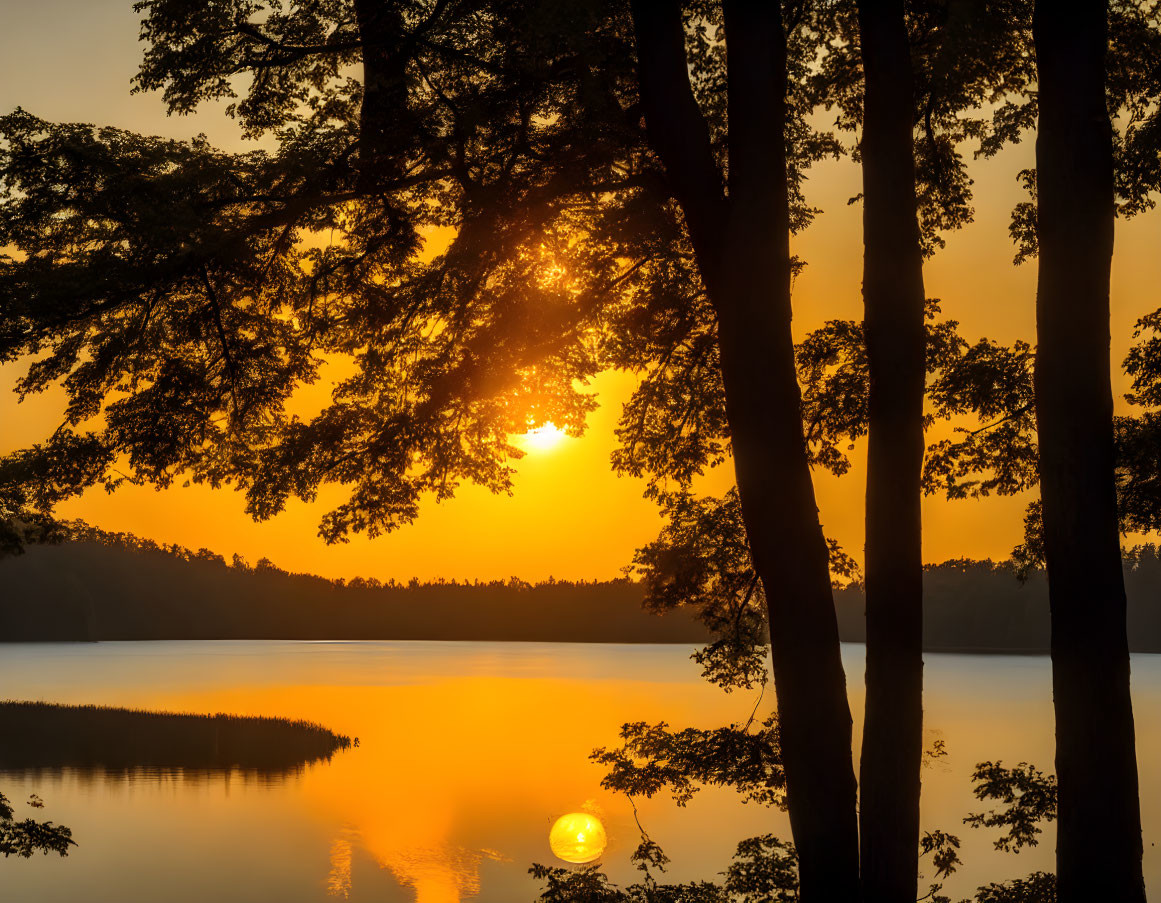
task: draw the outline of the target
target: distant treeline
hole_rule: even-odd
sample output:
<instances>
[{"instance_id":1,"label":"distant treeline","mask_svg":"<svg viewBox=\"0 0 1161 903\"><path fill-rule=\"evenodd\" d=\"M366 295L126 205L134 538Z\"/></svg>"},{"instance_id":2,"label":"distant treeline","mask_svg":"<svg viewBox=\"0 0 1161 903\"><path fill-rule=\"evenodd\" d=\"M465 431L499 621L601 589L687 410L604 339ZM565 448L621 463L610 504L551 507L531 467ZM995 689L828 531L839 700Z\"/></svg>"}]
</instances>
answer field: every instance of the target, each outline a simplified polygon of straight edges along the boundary
<instances>
[{"instance_id":1,"label":"distant treeline","mask_svg":"<svg viewBox=\"0 0 1161 903\"><path fill-rule=\"evenodd\" d=\"M236 554L231 563L211 551L159 545L128 534L111 534L80 524L72 524L72 539L57 545L30 545L25 554L0 560L0 641L195 639L390 639L696 643L706 640L705 630L686 611L663 617L643 611L638 585L626 579L603 582L567 582L551 580L533 585L519 579L485 582L383 583L374 579L335 580L283 571L264 558L252 567Z\"/></svg>"},{"instance_id":2,"label":"distant treeline","mask_svg":"<svg viewBox=\"0 0 1161 903\"><path fill-rule=\"evenodd\" d=\"M112 773L177 769L202 772L242 771L270 777L292 773L311 761L328 760L337 751L351 747L351 739L312 722L265 717L183 714L97 706L74 706L10 701L0 702L0 773L66 769Z\"/></svg>"},{"instance_id":3,"label":"distant treeline","mask_svg":"<svg viewBox=\"0 0 1161 903\"><path fill-rule=\"evenodd\" d=\"M214 552L159 545L129 534L113 534L77 522L69 526L72 539L59 545L31 546L26 554L0 561L0 641L179 639L391 639L702 643L708 635L691 613L680 610L661 617L642 610L640 586L628 579L599 582L546 581L534 585L516 578L487 582L383 582L370 578L336 580L284 571L264 557L252 567L236 554L230 563ZM932 651L1047 651L1049 639L1047 588L1043 573L1036 572L1021 582L1012 563L962 559L926 567L925 646ZM1126 552L1130 645L1134 651L1161 652L1161 547L1147 543ZM842 640L861 643L865 638L863 588L853 583L835 593Z\"/></svg>"},{"instance_id":4,"label":"distant treeline","mask_svg":"<svg viewBox=\"0 0 1161 903\"><path fill-rule=\"evenodd\" d=\"M1013 563L958 559L926 567L924 582L924 646L931 651L992 651L1045 652L1049 649L1050 629L1047 584L1044 571L1034 571L1022 582ZM1146 544L1125 551L1124 569L1128 603L1129 649L1136 652L1161 652L1161 546ZM864 598L861 586L854 584L835 592L841 635L845 641L861 642L865 641Z\"/></svg>"}]
</instances>

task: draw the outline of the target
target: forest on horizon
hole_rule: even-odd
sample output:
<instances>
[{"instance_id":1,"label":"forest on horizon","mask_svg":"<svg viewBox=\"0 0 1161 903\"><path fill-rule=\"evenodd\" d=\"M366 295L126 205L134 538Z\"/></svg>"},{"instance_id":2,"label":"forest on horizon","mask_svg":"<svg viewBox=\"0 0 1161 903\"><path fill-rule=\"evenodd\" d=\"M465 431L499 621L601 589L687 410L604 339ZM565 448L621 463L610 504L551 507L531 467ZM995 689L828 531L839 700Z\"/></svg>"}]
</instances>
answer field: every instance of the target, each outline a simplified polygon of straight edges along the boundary
<instances>
[{"instance_id":1,"label":"forest on horizon","mask_svg":"<svg viewBox=\"0 0 1161 903\"><path fill-rule=\"evenodd\" d=\"M264 557L252 565L236 553L230 559L206 549L195 550L72 522L61 525L67 538L58 543L31 547L22 555L0 561L0 575L12 591L0 605L0 641L167 639L420 639L609 642L704 643L712 636L693 605L653 614L644 609L646 588L629 576L610 581L471 581L398 582L356 577L346 581L287 571ZM1047 653L1049 645L1049 616L1046 579L1042 568L1024 572L1016 562L960 559L925 566L925 648L929 651ZM1161 547L1148 543L1124 551L1130 646L1136 652L1161 652ZM835 602L842 641L865 643L865 589L857 577L835 580Z\"/></svg>"}]
</instances>

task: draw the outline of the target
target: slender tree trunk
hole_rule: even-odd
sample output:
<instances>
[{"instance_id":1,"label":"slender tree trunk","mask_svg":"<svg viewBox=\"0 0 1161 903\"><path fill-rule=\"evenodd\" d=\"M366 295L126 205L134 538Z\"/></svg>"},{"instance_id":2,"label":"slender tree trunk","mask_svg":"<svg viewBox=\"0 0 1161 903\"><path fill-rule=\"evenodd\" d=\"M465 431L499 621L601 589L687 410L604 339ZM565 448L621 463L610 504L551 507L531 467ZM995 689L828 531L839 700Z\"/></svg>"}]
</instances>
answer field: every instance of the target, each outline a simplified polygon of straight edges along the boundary
<instances>
[{"instance_id":1,"label":"slender tree trunk","mask_svg":"<svg viewBox=\"0 0 1161 903\"><path fill-rule=\"evenodd\" d=\"M1057 856L1058 898L1062 903L1144 901L1141 828L1126 628L1126 607L1115 498L1109 334L1109 291L1114 223L1111 127L1105 100L1106 3L1101 0L1037 0L1034 25L1039 87L1039 128L1037 141L1039 272L1037 295L1037 363L1035 377L1044 532L1052 621L1052 651L1059 796Z\"/></svg>"},{"instance_id":2,"label":"slender tree trunk","mask_svg":"<svg viewBox=\"0 0 1161 903\"><path fill-rule=\"evenodd\" d=\"M785 146L786 47L778 3L726 0L730 172L728 199L710 147L706 126L689 87L679 4L633 0L642 97L649 136L685 214L705 286L719 317L719 342L737 480L753 562L766 594L790 818L799 861L801 898L804 903L855 901L859 896L856 794L851 751L851 723L830 582L828 552L819 521L803 432L791 326L789 216Z\"/></svg>"},{"instance_id":3,"label":"slender tree trunk","mask_svg":"<svg viewBox=\"0 0 1161 903\"><path fill-rule=\"evenodd\" d=\"M861 755L860 826L863 896L872 903L913 903L917 897L922 716L922 576L921 475L924 446L923 414L925 355L923 261L917 217L913 134L914 112L912 68L902 0L859 0L858 8L865 87L864 122L861 146L864 192L864 323L869 369L869 426L865 561L867 634L865 722Z\"/></svg>"},{"instance_id":4,"label":"slender tree trunk","mask_svg":"<svg viewBox=\"0 0 1161 903\"><path fill-rule=\"evenodd\" d=\"M802 432L799 390L794 366L789 303L789 272L758 223L743 242L748 217L734 214L728 233L735 242L723 258L729 275L713 296L719 315L719 340L736 476L753 564L765 590L772 645L772 658L791 826L799 860L801 898L804 903L857 900L859 867L855 785L851 747L851 722L830 581L828 551L821 529Z\"/></svg>"}]
</instances>

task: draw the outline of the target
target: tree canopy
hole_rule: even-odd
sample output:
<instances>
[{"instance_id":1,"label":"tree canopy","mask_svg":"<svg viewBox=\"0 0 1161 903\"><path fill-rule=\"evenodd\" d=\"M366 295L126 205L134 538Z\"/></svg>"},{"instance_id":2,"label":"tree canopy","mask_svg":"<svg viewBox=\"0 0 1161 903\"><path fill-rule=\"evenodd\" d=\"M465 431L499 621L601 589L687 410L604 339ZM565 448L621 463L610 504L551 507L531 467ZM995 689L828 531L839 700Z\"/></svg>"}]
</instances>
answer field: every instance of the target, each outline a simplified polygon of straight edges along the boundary
<instances>
[{"instance_id":1,"label":"tree canopy","mask_svg":"<svg viewBox=\"0 0 1161 903\"><path fill-rule=\"evenodd\" d=\"M600 369L622 366L643 376L623 414L614 466L662 488L682 487L729 452L713 317L672 192L644 137L626 7L614 2L403 3L379 14L362 2L266 4L241 0L207 6L185 0L139 2L145 51L135 90L158 90L175 114L223 98L244 135L261 138L262 150L226 154L202 139L179 141L80 124L53 124L19 110L0 119L0 295L5 299L0 360L30 362L17 390L26 395L60 383L69 395L62 425L49 439L1 464L6 518L38 511L89 485L188 480L241 488L252 516L266 518L333 481L349 495L320 525L328 542L361 530L374 535L414 518L422 495L449 496L463 480L508 492L517 449L509 437L549 420L575 435L595 403L585 384ZM964 142L991 154L1030 122L1029 3L1016 0L964 17L953 3L916 3L909 14L917 68L922 223L928 249L972 214ZM789 148L794 228L805 228L814 213L803 192L810 162L846 152L860 120L859 65L852 3L791 4L787 14L791 76ZM800 351L817 462L841 470L845 458L832 438L858 436L864 408L855 373L822 371L856 349L857 329L831 324ZM723 22L716 3L695 3L685 10L693 89L721 165L727 166ZM296 413L294 390L320 379L326 361L347 365L328 405L314 417ZM1121 92L1133 114L1123 134L1142 161L1152 109L1139 81L1127 78ZM824 107L838 111L834 128L817 130ZM1155 9L1128 5L1147 25Z\"/></svg>"}]
</instances>

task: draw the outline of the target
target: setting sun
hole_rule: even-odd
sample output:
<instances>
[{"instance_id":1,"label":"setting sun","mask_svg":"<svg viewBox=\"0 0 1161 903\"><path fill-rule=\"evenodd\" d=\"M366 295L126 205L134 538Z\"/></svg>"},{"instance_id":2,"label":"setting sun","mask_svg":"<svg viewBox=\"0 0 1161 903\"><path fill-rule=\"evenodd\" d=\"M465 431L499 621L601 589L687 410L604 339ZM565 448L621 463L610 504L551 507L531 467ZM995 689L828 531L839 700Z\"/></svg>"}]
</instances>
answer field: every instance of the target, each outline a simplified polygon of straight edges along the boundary
<instances>
[{"instance_id":1,"label":"setting sun","mask_svg":"<svg viewBox=\"0 0 1161 903\"><path fill-rule=\"evenodd\" d=\"M551 421L520 435L519 444L528 451L548 451L557 446L566 435L564 431L555 426Z\"/></svg>"}]
</instances>

